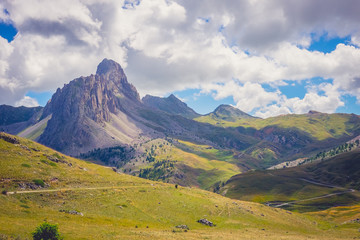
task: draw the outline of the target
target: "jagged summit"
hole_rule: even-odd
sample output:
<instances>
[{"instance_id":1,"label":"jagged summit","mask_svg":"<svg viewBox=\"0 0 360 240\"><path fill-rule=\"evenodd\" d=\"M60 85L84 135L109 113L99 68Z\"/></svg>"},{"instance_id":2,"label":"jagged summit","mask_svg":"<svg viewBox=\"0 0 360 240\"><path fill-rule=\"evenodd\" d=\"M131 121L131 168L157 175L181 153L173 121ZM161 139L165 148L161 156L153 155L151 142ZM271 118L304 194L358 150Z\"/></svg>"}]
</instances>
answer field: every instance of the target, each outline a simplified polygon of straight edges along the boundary
<instances>
[{"instance_id":1,"label":"jagged summit","mask_svg":"<svg viewBox=\"0 0 360 240\"><path fill-rule=\"evenodd\" d=\"M169 95L167 98L172 100L176 100L175 101L177 100L178 101L181 101L173 94Z\"/></svg>"},{"instance_id":2,"label":"jagged summit","mask_svg":"<svg viewBox=\"0 0 360 240\"><path fill-rule=\"evenodd\" d=\"M97 139L102 134L97 129L113 120L113 115L121 114L132 112L137 105L141 104L139 94L134 86L128 82L125 73L119 64L112 60L105 59L98 65L96 75L91 75L86 77L82 77L72 80L61 89L59 88L45 107L43 117L52 115L43 134L38 141L60 151L71 153L84 146L96 146ZM103 138L111 139L106 133ZM75 142L74 146L70 145Z\"/></svg>"},{"instance_id":3,"label":"jagged summit","mask_svg":"<svg viewBox=\"0 0 360 240\"><path fill-rule=\"evenodd\" d=\"M113 72L118 72L124 74L124 72L120 65L116 62L110 59L104 58L101 63L97 66L97 70L96 73L97 75L106 74Z\"/></svg>"}]
</instances>

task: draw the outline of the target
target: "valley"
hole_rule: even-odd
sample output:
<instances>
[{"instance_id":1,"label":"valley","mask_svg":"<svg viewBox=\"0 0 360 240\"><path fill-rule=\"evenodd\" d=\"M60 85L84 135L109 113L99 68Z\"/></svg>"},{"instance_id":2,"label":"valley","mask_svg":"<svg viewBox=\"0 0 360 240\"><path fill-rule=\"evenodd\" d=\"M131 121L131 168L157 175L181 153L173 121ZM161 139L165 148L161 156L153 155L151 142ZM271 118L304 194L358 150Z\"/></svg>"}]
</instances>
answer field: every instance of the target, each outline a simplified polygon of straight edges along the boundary
<instances>
[{"instance_id":1,"label":"valley","mask_svg":"<svg viewBox=\"0 0 360 240\"><path fill-rule=\"evenodd\" d=\"M172 184L156 182L115 172L110 168L69 157L31 141L9 135L1 134L0 144L1 158L0 165L1 181L0 212L0 231L3 237L28 238L32 230L41 222L45 220L51 223L57 223L61 232L66 239L77 239L81 238L92 239L116 239L120 237L130 239L143 239L151 237L158 239L193 239L204 238L213 239L221 237L228 239L251 239L255 237L271 239L287 238L296 239L314 238L319 239L350 239L358 235L357 231L350 222L337 227L332 221L324 221L320 217L288 212L284 210L268 207L260 204L229 199L213 193L196 188L176 187ZM196 222L201 218L205 218L215 223L216 227L210 227ZM180 225L187 225L189 231L175 227Z\"/></svg>"},{"instance_id":2,"label":"valley","mask_svg":"<svg viewBox=\"0 0 360 240\"><path fill-rule=\"evenodd\" d=\"M297 167L263 171L256 171L238 175L232 177L221 190L225 196L233 198L258 202L277 207L282 207L289 210L304 212L313 212L339 206L356 205L360 200L360 195L358 191L360 189L359 178L360 149L358 148L350 152L342 153L332 158L303 165Z\"/></svg>"},{"instance_id":3,"label":"valley","mask_svg":"<svg viewBox=\"0 0 360 240\"><path fill-rule=\"evenodd\" d=\"M96 73L89 76L76 78L57 90L45 106L35 108L0 106L0 185L2 193L0 199L0 238L29 238L32 230L43 220L58 224L66 239L149 239L197 239L201 238L248 239L258 238L263 239L351 239L359 237L358 213L360 198L360 150L359 146L360 126L360 116L353 114L329 114L311 111L306 114L291 114L263 119L252 116L230 105L221 105L209 114L201 116L174 95L164 98L147 95L141 99L135 87L129 82L121 66L112 60L105 59L98 65ZM217 227L210 227L197 222L202 218L215 223Z\"/></svg>"}]
</instances>

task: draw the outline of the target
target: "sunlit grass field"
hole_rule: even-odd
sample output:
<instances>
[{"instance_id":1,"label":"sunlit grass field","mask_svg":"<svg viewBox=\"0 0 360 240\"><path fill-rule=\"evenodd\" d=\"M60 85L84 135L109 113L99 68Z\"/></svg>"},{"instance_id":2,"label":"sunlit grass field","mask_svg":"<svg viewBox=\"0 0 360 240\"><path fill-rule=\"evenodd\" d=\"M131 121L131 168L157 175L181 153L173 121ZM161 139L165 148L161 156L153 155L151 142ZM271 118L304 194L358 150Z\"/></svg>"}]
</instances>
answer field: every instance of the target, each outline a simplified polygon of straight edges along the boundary
<instances>
[{"instance_id":1,"label":"sunlit grass field","mask_svg":"<svg viewBox=\"0 0 360 240\"><path fill-rule=\"evenodd\" d=\"M320 239L351 239L359 235L354 228L339 229L330 221L326 221L316 216L303 215L269 207L259 204L229 199L213 193L195 188L176 187L172 184L155 182L115 172L109 168L68 157L31 141L20 138L20 144L13 144L0 139L0 188L2 192L0 196L0 236L22 239L30 239L32 230L45 220L59 225L59 230L66 239L217 239L303 239L311 238ZM205 218L215 223L216 227L206 226L196 222L201 218ZM45 187L40 189L35 183L36 179L44 181ZM191 229L187 231L175 227L183 223ZM33 190L28 187L20 189L25 184L38 188ZM69 214L72 210L79 214Z\"/></svg>"},{"instance_id":2,"label":"sunlit grass field","mask_svg":"<svg viewBox=\"0 0 360 240\"><path fill-rule=\"evenodd\" d=\"M354 128L359 126L359 120L351 123L351 115L347 114L325 114L319 113L314 115L302 114L293 114L285 115L263 119L244 119L240 118L233 122L220 119L218 119L215 115L211 114L199 117L195 119L196 121L208 123L218 126L229 127L238 127L253 128L259 130L269 126L275 126L283 128L295 128L308 134L318 140L324 140L332 137L336 138L348 133Z\"/></svg>"}]
</instances>

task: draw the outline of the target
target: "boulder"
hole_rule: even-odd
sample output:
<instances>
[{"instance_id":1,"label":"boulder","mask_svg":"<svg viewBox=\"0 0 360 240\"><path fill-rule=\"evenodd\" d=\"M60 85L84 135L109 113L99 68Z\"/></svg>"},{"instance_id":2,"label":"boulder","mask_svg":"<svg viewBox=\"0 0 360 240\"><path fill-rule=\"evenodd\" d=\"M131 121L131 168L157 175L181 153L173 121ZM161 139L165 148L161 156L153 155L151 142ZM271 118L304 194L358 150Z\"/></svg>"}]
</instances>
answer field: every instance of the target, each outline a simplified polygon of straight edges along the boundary
<instances>
[{"instance_id":1,"label":"boulder","mask_svg":"<svg viewBox=\"0 0 360 240\"><path fill-rule=\"evenodd\" d=\"M182 229L186 230L189 230L189 227L186 225L178 225L174 227Z\"/></svg>"},{"instance_id":2,"label":"boulder","mask_svg":"<svg viewBox=\"0 0 360 240\"><path fill-rule=\"evenodd\" d=\"M216 226L216 225L212 223L213 222L206 220L208 219L201 219L196 222L212 227Z\"/></svg>"}]
</instances>

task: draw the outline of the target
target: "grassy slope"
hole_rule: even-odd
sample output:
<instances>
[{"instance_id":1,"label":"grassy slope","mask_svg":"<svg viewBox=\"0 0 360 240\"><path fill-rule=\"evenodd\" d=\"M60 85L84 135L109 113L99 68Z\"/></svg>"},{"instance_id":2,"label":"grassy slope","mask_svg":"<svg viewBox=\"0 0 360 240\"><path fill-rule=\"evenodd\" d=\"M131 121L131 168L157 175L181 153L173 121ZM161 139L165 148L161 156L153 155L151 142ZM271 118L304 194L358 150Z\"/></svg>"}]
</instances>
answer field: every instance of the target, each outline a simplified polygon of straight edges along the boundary
<instances>
[{"instance_id":1,"label":"grassy slope","mask_svg":"<svg viewBox=\"0 0 360 240\"><path fill-rule=\"evenodd\" d=\"M358 203L357 205L349 206L343 206L330 208L325 210L311 213L311 215L318 216L320 216L328 220L333 221L339 224L344 224L344 223L352 225L355 227L358 227L359 221L356 219L360 219L360 206Z\"/></svg>"},{"instance_id":2,"label":"grassy slope","mask_svg":"<svg viewBox=\"0 0 360 240\"><path fill-rule=\"evenodd\" d=\"M47 124L51 117L51 114L34 125L31 126L25 129L21 132L17 134L18 136L23 137L24 137L31 140L36 141L44 131L47 125Z\"/></svg>"},{"instance_id":3,"label":"grassy slope","mask_svg":"<svg viewBox=\"0 0 360 240\"><path fill-rule=\"evenodd\" d=\"M338 138L345 134L349 134L349 132L356 127L359 128L359 119L352 122L353 118L357 118L352 115L346 114L327 114L318 113L314 114L303 114L299 115L295 114L285 115L263 119L239 119L234 122L226 121L217 118L213 115L202 116L193 120L201 122L206 122L217 126L230 127L237 127L241 126L247 128L253 128L258 130L266 127L267 126L277 126L283 128L296 128L309 134L318 140L324 140L330 138Z\"/></svg>"},{"instance_id":4,"label":"grassy slope","mask_svg":"<svg viewBox=\"0 0 360 240\"><path fill-rule=\"evenodd\" d=\"M137 171L140 169L152 167L157 161L168 160L174 162L175 167L172 171L174 176L176 173L180 173L185 176L180 179L173 176L164 180L173 183L178 183L187 186L197 186L203 189L208 189L218 182L225 182L231 177L242 172L242 171L237 165L236 159L234 159L234 153L231 151L215 149L207 145L201 145L179 140L175 140L170 143L162 139L156 139L142 145L142 148L147 150L154 149L153 154L155 161L152 163L142 161L144 157L140 160L134 160L124 166L127 173L130 168L137 176Z\"/></svg>"},{"instance_id":5,"label":"grassy slope","mask_svg":"<svg viewBox=\"0 0 360 240\"><path fill-rule=\"evenodd\" d=\"M0 234L23 238L30 238L30 232L45 219L50 222L59 224L60 231L66 239L147 239L151 238L160 239L197 239L201 238L212 239L236 239L240 237L244 239L262 238L271 239L303 239L307 238L326 239L350 239L358 235L354 228L338 230L334 225L319 219L298 214L291 214L279 209L274 209L254 203L231 200L212 193L197 189L187 188L181 188L175 189L173 185L149 181L123 174L118 174L107 168L65 156L36 143L20 138L20 145L15 145L0 139L0 190L18 191L17 194L8 195L0 194ZM43 179L49 186L44 189L33 190L29 193L20 193L19 184L26 183L31 184L34 179ZM195 221L204 217L212 221L218 225L212 228L200 224ZM173 227L179 224L187 224L190 228L189 232L180 231ZM60 159L66 163L59 162L55 165L44 156L44 154ZM84 216L67 214L58 210L75 210L81 212ZM40 191L52 190L52 192L40 192Z\"/></svg>"},{"instance_id":6,"label":"grassy slope","mask_svg":"<svg viewBox=\"0 0 360 240\"><path fill-rule=\"evenodd\" d=\"M332 193L344 191L344 189L332 188L313 184L300 179L310 179L318 182L360 190L360 148L351 152L341 154L335 157L325 161L286 169L250 172L232 177L222 190L226 192L226 196L233 198L258 202L285 202L310 198ZM302 211L315 211L339 205L349 205L358 203L360 196L359 192L355 192L335 196L328 198L307 201L291 205L286 207L290 209Z\"/></svg>"},{"instance_id":7,"label":"grassy slope","mask_svg":"<svg viewBox=\"0 0 360 240\"><path fill-rule=\"evenodd\" d=\"M177 163L183 164L193 169L192 173L195 173L196 177L198 183L201 188L208 189L216 183L220 181L225 182L231 177L236 174L241 173L241 169L235 164L233 157L233 153L229 151L224 151L212 148L206 145L199 145L189 142L179 140L178 144L176 144L176 147L172 149L172 158L179 162Z\"/></svg>"}]
</instances>

